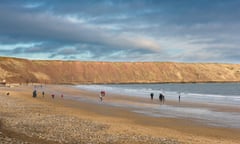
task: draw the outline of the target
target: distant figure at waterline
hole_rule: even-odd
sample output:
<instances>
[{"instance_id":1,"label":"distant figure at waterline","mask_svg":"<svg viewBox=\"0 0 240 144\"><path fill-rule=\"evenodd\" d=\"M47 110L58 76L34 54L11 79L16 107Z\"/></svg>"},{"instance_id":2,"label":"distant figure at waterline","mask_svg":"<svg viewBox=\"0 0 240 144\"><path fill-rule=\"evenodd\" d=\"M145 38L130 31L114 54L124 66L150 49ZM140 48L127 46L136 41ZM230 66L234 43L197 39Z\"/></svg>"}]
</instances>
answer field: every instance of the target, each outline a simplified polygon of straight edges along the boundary
<instances>
[{"instance_id":1,"label":"distant figure at waterline","mask_svg":"<svg viewBox=\"0 0 240 144\"><path fill-rule=\"evenodd\" d=\"M165 97L161 92L159 95L159 99L160 103L163 103L163 105L165 101Z\"/></svg>"},{"instance_id":2,"label":"distant figure at waterline","mask_svg":"<svg viewBox=\"0 0 240 144\"><path fill-rule=\"evenodd\" d=\"M179 104L180 102L181 94L180 96L180 93L178 99L179 97Z\"/></svg>"},{"instance_id":3,"label":"distant figure at waterline","mask_svg":"<svg viewBox=\"0 0 240 144\"><path fill-rule=\"evenodd\" d=\"M105 97L106 92L105 91L101 91L99 95L99 98L102 103L103 100L104 95Z\"/></svg>"},{"instance_id":4,"label":"distant figure at waterline","mask_svg":"<svg viewBox=\"0 0 240 144\"><path fill-rule=\"evenodd\" d=\"M153 100L154 94L155 93L152 93L150 94L151 100Z\"/></svg>"}]
</instances>

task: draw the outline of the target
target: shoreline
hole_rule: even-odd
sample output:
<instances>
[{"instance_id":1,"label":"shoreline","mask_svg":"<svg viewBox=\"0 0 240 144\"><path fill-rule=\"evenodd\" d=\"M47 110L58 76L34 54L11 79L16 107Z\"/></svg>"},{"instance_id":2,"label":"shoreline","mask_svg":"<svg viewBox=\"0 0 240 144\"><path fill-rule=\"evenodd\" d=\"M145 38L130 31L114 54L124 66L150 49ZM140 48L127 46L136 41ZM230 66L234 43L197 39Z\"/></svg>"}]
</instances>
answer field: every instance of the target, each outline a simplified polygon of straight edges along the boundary
<instances>
[{"instance_id":1,"label":"shoreline","mask_svg":"<svg viewBox=\"0 0 240 144\"><path fill-rule=\"evenodd\" d=\"M177 82L173 81L165 82L161 82L155 81L157 82L120 82L114 83L108 82L110 83L103 82L103 83L85 82L76 82L58 83L40 83L36 82L30 83L16 83L18 82L7 83L0 87L8 87L25 86L43 85L63 85L61 86L70 85L74 85L72 86L81 85L117 85L121 84L125 85L132 84L150 84L214 84L235 83L239 84L240 82L240 81L197 81Z\"/></svg>"},{"instance_id":2,"label":"shoreline","mask_svg":"<svg viewBox=\"0 0 240 144\"><path fill-rule=\"evenodd\" d=\"M110 106L123 108L127 107L129 111L151 117L162 118L190 119L204 125L213 126L218 127L233 128L239 129L240 127L239 123L240 117L236 115L240 115L240 107L237 105L230 105L210 103L204 103L197 101L189 102L191 101L183 101L179 102L176 100L167 100L164 104L160 104L159 100L155 98L155 99L151 100L147 97L140 97L132 95L130 96L126 95L122 95L108 92L105 105L109 105ZM97 92L93 92L86 90L96 96L92 98L87 98L83 97L79 98L75 97L76 98L71 98L72 100L81 101L87 102L93 104L97 104L96 101Z\"/></svg>"},{"instance_id":3,"label":"shoreline","mask_svg":"<svg viewBox=\"0 0 240 144\"><path fill-rule=\"evenodd\" d=\"M97 93L79 90L68 86L60 85L46 85L48 90L44 98L40 96L35 99L31 97L33 86L23 86L11 88L0 88L0 91L10 91L10 96L3 95L3 93L0 93L1 102L0 119L7 129L15 132L21 134L25 131L25 135L32 132L36 133L32 136L51 142L62 143L71 143L67 136L70 136L73 141L78 142L86 143L91 140L89 137L96 137L93 141L97 143L158 143L163 142L170 143L234 143L238 143L240 136L236 135L240 132L240 129L215 127L202 125L191 120L192 119L168 118L161 118L151 117L141 114L135 113L130 111L129 108L115 107L100 103L93 104L82 101L75 101L67 98L68 96L75 95L83 97L89 97L97 100ZM128 101L135 100L137 99L123 97L117 94L116 97L107 98L106 102L123 100ZM82 125L77 132L79 132L79 136L74 136L72 129L79 124L73 125L69 122L82 124ZM47 128L50 125L55 125L55 131L51 131L47 132L40 127ZM27 119L19 114L27 111L30 117ZM57 97L53 100L50 96L52 92L58 92ZM63 135L64 140L57 141L56 135ZM79 131L84 131L83 126L90 131L86 131L84 135ZM60 99L60 93L64 93L64 98ZM51 140L45 133L53 135ZM64 134L60 134L64 131L58 128L65 128ZM15 113L17 119L11 118ZM36 131L35 127L39 127L39 131L35 132ZM52 119L55 120L56 123L52 123ZM39 122L32 122L33 119ZM3 102L8 103L8 106ZM99 135L96 135L96 130ZM61 124L62 121L65 124Z\"/></svg>"}]
</instances>

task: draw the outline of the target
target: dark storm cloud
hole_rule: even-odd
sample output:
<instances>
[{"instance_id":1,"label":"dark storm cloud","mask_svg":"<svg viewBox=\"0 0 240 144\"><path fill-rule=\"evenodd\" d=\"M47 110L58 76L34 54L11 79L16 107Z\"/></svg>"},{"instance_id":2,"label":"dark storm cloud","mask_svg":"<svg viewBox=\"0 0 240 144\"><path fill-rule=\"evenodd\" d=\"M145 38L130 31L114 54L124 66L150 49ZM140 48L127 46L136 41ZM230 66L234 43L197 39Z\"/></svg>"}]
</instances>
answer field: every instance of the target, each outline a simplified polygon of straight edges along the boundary
<instances>
[{"instance_id":1,"label":"dark storm cloud","mask_svg":"<svg viewBox=\"0 0 240 144\"><path fill-rule=\"evenodd\" d=\"M90 26L86 24L76 23L71 22L67 20L60 16L56 16L51 13L43 12L45 13L34 13L34 15L31 13L19 13L19 11L10 11L5 9L1 9L1 13L0 16L3 22L0 25L1 34L9 36L13 36L19 39L27 40L44 41L59 41L67 43L79 43L84 42L98 44L103 44L107 46L115 47L138 48L153 48L158 47L153 40L146 43L137 42L133 39L127 37L120 34L114 35L107 30L99 29L100 28ZM6 14L9 17L5 17Z\"/></svg>"}]
</instances>

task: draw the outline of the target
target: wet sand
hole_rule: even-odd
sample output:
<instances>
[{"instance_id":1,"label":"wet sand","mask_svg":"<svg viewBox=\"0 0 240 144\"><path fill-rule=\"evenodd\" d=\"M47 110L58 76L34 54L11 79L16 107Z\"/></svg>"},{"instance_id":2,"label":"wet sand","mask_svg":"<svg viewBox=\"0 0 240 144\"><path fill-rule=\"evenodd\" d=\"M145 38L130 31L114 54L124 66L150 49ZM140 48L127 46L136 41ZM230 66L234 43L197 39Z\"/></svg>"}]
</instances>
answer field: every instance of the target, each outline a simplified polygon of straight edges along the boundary
<instances>
[{"instance_id":1,"label":"wet sand","mask_svg":"<svg viewBox=\"0 0 240 144\"><path fill-rule=\"evenodd\" d=\"M120 101L124 103L130 103L136 101L146 103L153 103L149 100L143 98L129 97L118 95L110 96L106 96L103 103L98 101L98 94L94 92L81 91L73 87L61 85L47 85L42 89L38 86L38 98L32 98L32 94L33 86L24 86L9 88L0 87L0 143L74 143L162 143L167 143L171 144L180 143L221 143L225 144L234 143L239 143L240 139L240 129L236 128L231 128L215 127L196 122L189 118L161 118L148 116L141 114L132 112L130 107L116 107L106 104L113 102ZM239 108L216 106L203 104L181 103L181 105L191 107L209 107L213 108L217 111L240 111ZM78 101L69 99L73 94L76 98L78 95L80 99L86 97L96 101L96 103L91 103L83 101ZM179 102L170 101L165 105L179 105ZM45 91L44 99L41 94L41 90ZM51 94L55 94L55 98L51 99ZM7 92L11 92L9 96L6 95ZM64 98L61 98L61 94L64 94Z\"/></svg>"}]
</instances>

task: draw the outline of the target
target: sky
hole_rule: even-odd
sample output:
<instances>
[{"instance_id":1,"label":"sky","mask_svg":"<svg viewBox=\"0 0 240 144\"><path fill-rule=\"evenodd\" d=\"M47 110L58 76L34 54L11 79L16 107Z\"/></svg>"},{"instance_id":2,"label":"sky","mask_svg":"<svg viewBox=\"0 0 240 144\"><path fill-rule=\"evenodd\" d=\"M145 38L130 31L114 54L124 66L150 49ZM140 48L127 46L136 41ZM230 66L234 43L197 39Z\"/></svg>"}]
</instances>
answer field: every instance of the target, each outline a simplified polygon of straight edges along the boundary
<instances>
[{"instance_id":1,"label":"sky","mask_svg":"<svg viewBox=\"0 0 240 144\"><path fill-rule=\"evenodd\" d=\"M14 57L31 59L50 60L71 60L90 61L131 62L154 61L161 62L165 61L176 62L188 62L193 63L197 62L218 63L240 63L240 0L0 0L0 56Z\"/></svg>"}]
</instances>

